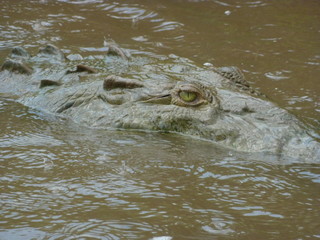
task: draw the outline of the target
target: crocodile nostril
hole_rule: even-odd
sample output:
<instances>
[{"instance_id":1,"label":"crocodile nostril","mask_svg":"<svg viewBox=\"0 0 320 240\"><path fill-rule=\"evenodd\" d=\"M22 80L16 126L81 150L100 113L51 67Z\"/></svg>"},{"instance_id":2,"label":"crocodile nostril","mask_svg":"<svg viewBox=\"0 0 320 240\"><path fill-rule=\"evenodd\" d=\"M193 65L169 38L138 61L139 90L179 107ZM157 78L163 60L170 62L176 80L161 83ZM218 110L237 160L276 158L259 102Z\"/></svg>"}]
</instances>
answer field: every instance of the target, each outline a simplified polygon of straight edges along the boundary
<instances>
[{"instance_id":1,"label":"crocodile nostril","mask_svg":"<svg viewBox=\"0 0 320 240\"><path fill-rule=\"evenodd\" d=\"M22 74L31 75L33 71L33 69L27 65L19 61L11 60L9 59L5 61L1 67L0 65L0 71L8 70L8 71L17 73Z\"/></svg>"},{"instance_id":2,"label":"crocodile nostril","mask_svg":"<svg viewBox=\"0 0 320 240\"><path fill-rule=\"evenodd\" d=\"M108 76L104 81L103 85L103 89L107 91L110 90L114 89L119 88L127 89L140 88L144 87L144 85L138 81L130 79L123 78L116 76L110 75L112 76Z\"/></svg>"}]
</instances>

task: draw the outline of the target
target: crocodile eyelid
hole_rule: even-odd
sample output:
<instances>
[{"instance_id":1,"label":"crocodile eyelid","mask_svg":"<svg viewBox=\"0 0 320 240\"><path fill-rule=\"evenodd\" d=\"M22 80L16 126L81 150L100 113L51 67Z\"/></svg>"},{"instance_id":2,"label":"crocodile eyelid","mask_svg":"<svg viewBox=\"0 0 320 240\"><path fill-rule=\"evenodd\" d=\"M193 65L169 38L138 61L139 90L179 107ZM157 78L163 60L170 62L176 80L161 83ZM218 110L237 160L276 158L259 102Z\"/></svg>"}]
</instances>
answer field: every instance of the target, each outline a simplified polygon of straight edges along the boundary
<instances>
[{"instance_id":1,"label":"crocodile eyelid","mask_svg":"<svg viewBox=\"0 0 320 240\"><path fill-rule=\"evenodd\" d=\"M118 88L123 88L127 89L140 88L144 87L144 85L136 80L128 79L123 78L111 75L112 76L108 76L104 81L103 85L103 89L107 91L110 90Z\"/></svg>"}]
</instances>

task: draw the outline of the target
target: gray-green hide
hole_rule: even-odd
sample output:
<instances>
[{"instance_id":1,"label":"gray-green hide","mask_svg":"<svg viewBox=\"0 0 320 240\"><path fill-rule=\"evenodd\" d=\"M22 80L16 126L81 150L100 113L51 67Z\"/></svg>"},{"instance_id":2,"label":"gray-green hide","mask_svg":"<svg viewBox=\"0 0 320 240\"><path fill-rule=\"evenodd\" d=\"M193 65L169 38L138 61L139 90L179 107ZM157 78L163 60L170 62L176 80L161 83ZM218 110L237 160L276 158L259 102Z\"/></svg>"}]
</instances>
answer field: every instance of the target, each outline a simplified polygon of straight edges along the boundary
<instances>
[{"instance_id":1,"label":"gray-green hide","mask_svg":"<svg viewBox=\"0 0 320 240\"><path fill-rule=\"evenodd\" d=\"M15 49L3 65L0 75L1 86L0 91L17 97L19 102L30 107L71 119L77 123L88 127L105 128L138 129L179 133L208 140L225 147L244 152L266 152L271 153L280 158L292 157L304 162L320 162L320 144L294 116L269 101L250 87L236 68L226 68L200 67L186 59L173 56L166 57L160 56L139 56L131 57L122 50L115 47L104 56L92 56L84 59L79 55L70 55L69 59L64 58L62 53L52 45L41 50L35 57L31 57L26 51L20 48ZM181 99L186 95L186 100Z\"/></svg>"}]
</instances>

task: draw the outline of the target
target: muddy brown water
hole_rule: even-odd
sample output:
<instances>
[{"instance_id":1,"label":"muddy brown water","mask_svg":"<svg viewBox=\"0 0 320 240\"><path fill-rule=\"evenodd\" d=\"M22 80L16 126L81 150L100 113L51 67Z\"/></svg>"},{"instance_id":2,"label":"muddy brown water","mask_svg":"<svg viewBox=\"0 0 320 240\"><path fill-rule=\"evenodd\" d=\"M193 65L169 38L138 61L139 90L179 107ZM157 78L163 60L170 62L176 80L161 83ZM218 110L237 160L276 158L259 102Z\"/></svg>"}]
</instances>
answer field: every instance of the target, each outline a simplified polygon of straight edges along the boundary
<instances>
[{"instance_id":1,"label":"muddy brown water","mask_svg":"<svg viewBox=\"0 0 320 240\"><path fill-rule=\"evenodd\" d=\"M172 134L129 131L113 131L88 129L20 105L2 94L0 98L1 224L0 239L151 239L155 240L212 239L320 239L320 166L315 164L286 163L257 159L219 148L212 143ZM104 1L74 0L47 1L1 0L0 29L0 58L2 63L12 46L21 45L33 50L48 42L53 43L68 53L78 53L87 56L102 52L104 38L110 38L134 53L147 52L166 55L173 54L191 59L198 65L209 62L217 66L235 65L241 68L253 86L266 94L276 103L292 112L312 128L316 130L320 128L320 91L319 76L320 54L320 0L206 1L137 1Z\"/></svg>"}]
</instances>

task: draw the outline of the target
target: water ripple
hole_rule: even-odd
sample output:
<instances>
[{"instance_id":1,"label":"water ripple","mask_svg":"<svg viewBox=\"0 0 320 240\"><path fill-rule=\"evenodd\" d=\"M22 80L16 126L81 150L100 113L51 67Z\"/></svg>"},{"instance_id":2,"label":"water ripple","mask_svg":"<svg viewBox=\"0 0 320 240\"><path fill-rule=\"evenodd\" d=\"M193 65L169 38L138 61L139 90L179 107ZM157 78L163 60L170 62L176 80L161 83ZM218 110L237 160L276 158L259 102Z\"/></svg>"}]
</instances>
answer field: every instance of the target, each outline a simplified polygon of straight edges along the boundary
<instances>
[{"instance_id":1,"label":"water ripple","mask_svg":"<svg viewBox=\"0 0 320 240\"><path fill-rule=\"evenodd\" d=\"M4 135L0 140L0 147L4 148L5 147L17 147L36 146L60 146L64 144L63 142L51 136L45 135L47 134L33 133L29 133L29 134L22 136Z\"/></svg>"},{"instance_id":2,"label":"water ripple","mask_svg":"<svg viewBox=\"0 0 320 240\"><path fill-rule=\"evenodd\" d=\"M58 0L58 2L68 3L73 4L93 4L102 3L105 1L101 0Z\"/></svg>"},{"instance_id":3,"label":"water ripple","mask_svg":"<svg viewBox=\"0 0 320 240\"><path fill-rule=\"evenodd\" d=\"M154 12L149 12L146 10L140 8L127 6L123 5L125 6L121 6L109 8L107 8L107 10L112 13L108 13L108 17L109 16L116 19L122 19L126 20L128 19L138 21L136 20L141 20L149 18L153 18L157 16L158 14Z\"/></svg>"},{"instance_id":4,"label":"water ripple","mask_svg":"<svg viewBox=\"0 0 320 240\"><path fill-rule=\"evenodd\" d=\"M279 71L265 73L265 76L269 78L270 79L278 81L281 80L285 79L289 79L289 76L284 75L290 73L290 71L284 70L277 70Z\"/></svg>"},{"instance_id":5,"label":"water ripple","mask_svg":"<svg viewBox=\"0 0 320 240\"><path fill-rule=\"evenodd\" d=\"M163 22L157 26L154 27L154 32L156 32L169 31L174 30L183 26L183 24L178 22L170 21L167 21Z\"/></svg>"}]
</instances>

